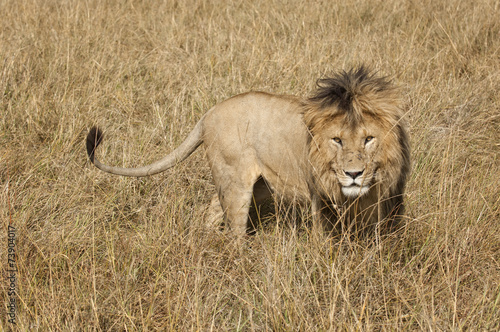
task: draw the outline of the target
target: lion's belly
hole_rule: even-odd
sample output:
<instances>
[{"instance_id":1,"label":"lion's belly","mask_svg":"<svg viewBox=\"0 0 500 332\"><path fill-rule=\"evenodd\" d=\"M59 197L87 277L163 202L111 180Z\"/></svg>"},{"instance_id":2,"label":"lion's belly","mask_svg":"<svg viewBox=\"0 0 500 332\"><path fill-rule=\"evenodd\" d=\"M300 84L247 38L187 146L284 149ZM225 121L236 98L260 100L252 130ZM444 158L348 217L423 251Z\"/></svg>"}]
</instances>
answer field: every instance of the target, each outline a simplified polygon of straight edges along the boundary
<instances>
[{"instance_id":1,"label":"lion's belly","mask_svg":"<svg viewBox=\"0 0 500 332\"><path fill-rule=\"evenodd\" d=\"M277 173L269 169L263 168L262 172L262 176L270 186L273 193L290 201L308 201L310 197L308 186L304 176L299 178L286 173L284 174L280 172Z\"/></svg>"}]
</instances>

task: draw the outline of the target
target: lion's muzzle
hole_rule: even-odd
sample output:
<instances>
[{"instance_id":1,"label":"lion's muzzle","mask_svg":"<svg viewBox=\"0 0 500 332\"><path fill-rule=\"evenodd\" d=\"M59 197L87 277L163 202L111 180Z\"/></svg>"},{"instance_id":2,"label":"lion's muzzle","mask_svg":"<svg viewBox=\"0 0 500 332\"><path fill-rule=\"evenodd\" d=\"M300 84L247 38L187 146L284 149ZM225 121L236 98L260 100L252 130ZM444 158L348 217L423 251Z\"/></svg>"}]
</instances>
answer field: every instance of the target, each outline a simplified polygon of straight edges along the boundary
<instances>
[{"instance_id":1,"label":"lion's muzzle","mask_svg":"<svg viewBox=\"0 0 500 332\"><path fill-rule=\"evenodd\" d=\"M342 191L345 196L353 198L360 197L368 193L370 186L370 181L368 180L364 170L343 170L343 176L339 177L340 184L342 185Z\"/></svg>"}]
</instances>

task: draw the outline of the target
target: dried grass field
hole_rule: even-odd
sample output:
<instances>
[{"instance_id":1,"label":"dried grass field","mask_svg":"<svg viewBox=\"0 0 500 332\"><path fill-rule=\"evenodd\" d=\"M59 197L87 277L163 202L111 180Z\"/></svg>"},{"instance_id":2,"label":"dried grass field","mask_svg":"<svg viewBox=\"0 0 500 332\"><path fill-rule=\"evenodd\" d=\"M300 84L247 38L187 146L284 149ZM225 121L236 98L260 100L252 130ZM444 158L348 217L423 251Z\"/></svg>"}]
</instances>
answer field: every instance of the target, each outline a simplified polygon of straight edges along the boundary
<instances>
[{"instance_id":1,"label":"dried grass field","mask_svg":"<svg viewBox=\"0 0 500 332\"><path fill-rule=\"evenodd\" d=\"M500 4L497 0L348 1L232 1L4 0L0 2L0 248L0 322L2 330L35 331L398 331L500 331ZM295 223L278 216L263 224L241 250L235 250L230 234L203 222L214 188L202 149L166 173L145 178L126 178L103 173L89 163L83 141L91 125L100 124L107 136L97 155L106 164L129 167L147 164L167 154L182 141L204 113L216 103L242 92L253 90L308 96L318 78L363 62L401 85L411 130L412 170L406 193L407 218L403 230L391 237L358 239L347 236L313 241L308 223ZM16 326L8 322L7 227L11 219L16 231L17 279Z\"/></svg>"}]
</instances>

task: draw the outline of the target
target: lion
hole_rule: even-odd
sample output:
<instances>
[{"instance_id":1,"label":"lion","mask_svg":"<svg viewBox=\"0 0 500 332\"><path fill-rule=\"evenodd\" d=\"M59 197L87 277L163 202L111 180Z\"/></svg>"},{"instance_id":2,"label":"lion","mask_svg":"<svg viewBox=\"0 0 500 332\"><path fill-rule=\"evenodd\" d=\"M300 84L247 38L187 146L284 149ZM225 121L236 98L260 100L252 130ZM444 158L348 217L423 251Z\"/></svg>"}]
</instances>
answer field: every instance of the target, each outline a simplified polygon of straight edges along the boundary
<instances>
[{"instance_id":1,"label":"lion","mask_svg":"<svg viewBox=\"0 0 500 332\"><path fill-rule=\"evenodd\" d=\"M404 211L403 196L410 167L409 135L397 87L386 77L379 77L364 65L317 80L317 90L309 97L270 94L263 92L250 92L237 95L214 106L198 122L185 141L163 159L146 166L135 168L121 168L104 165L95 158L95 150L102 140L104 134L95 126L88 133L86 142L88 155L92 163L102 171L124 176L141 177L163 172L187 158L203 143L226 224L238 238L247 233L249 208L253 202L262 202L273 194L285 200L310 204L314 224L330 230L342 220L356 221L364 225L372 225L384 220L398 220Z\"/></svg>"}]
</instances>

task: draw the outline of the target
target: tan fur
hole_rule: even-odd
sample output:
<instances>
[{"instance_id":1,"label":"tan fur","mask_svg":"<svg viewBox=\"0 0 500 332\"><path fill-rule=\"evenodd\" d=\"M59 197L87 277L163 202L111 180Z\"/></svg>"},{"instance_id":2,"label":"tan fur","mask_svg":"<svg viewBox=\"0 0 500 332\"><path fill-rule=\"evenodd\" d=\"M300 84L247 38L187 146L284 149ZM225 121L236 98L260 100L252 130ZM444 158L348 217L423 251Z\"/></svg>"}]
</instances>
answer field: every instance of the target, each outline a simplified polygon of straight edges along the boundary
<instances>
[{"instance_id":1,"label":"tan fur","mask_svg":"<svg viewBox=\"0 0 500 332\"><path fill-rule=\"evenodd\" d=\"M221 205L228 225L239 236L244 235L247 229L248 211L253 197L258 202L268 197L273 192L289 201L312 202L313 217L329 228L341 217L367 224L371 224L402 212L402 198L410 163L407 131L396 90L384 78L377 78L364 68L360 67L319 81L317 94L308 99L290 96L281 96L258 92L251 92L233 97L213 107L201 120L180 147L160 161L137 169L128 169L106 166L95 160L96 167L111 173L132 176L143 176L161 172L188 157L203 141ZM87 137L87 148L92 161L94 150L103 137L99 130L94 129Z\"/></svg>"}]
</instances>

